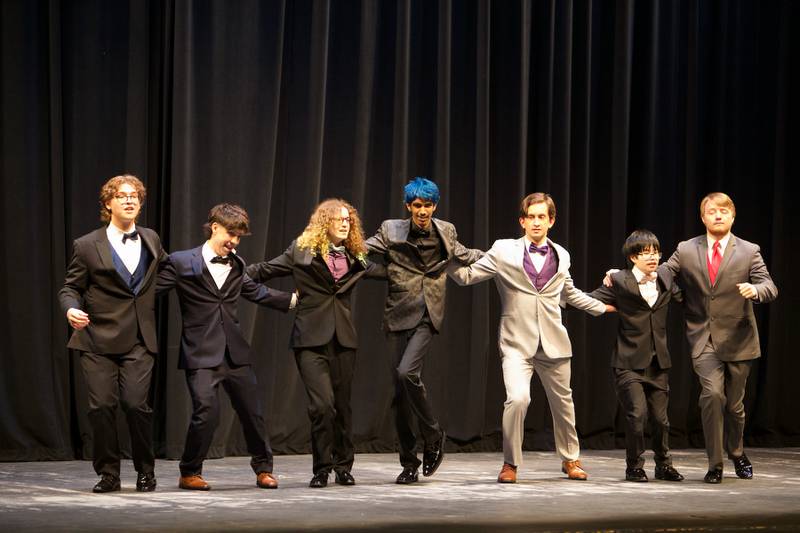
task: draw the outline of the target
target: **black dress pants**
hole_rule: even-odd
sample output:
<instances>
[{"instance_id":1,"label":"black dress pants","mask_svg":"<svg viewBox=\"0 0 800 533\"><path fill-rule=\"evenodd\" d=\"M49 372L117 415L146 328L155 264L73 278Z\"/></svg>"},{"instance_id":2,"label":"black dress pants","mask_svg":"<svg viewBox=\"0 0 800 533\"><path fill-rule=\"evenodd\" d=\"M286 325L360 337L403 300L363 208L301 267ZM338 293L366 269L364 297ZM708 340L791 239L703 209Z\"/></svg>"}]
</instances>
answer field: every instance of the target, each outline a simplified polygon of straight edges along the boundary
<instances>
[{"instance_id":1,"label":"black dress pants","mask_svg":"<svg viewBox=\"0 0 800 533\"><path fill-rule=\"evenodd\" d=\"M393 355L393 370L392 375L395 388L394 404L396 429L400 446L400 462L403 467L418 468L421 463L416 454L417 437L413 428L414 420L425 447L436 445L441 437L442 431L433 413L421 375L425 358L435 331L427 314L418 326L410 330L390 333L389 338Z\"/></svg>"},{"instance_id":2,"label":"black dress pants","mask_svg":"<svg viewBox=\"0 0 800 533\"><path fill-rule=\"evenodd\" d=\"M673 464L669 451L669 424L667 412L669 396L668 371L660 368L655 356L650 366L643 370L613 369L615 389L625 417L626 463L628 469L642 468L644 464L642 455L645 450L645 430L648 418L650 422L652 447L656 465L667 466Z\"/></svg>"},{"instance_id":3,"label":"black dress pants","mask_svg":"<svg viewBox=\"0 0 800 533\"><path fill-rule=\"evenodd\" d=\"M111 355L86 352L82 353L80 360L88 391L88 416L93 436L93 468L98 475L108 474L119 478L121 456L117 432L116 411L119 405L125 414L130 433L132 458L136 471L142 473L153 473L155 463L152 438L152 410L148 402L154 357L143 345L137 344L128 353Z\"/></svg>"},{"instance_id":4,"label":"black dress pants","mask_svg":"<svg viewBox=\"0 0 800 533\"><path fill-rule=\"evenodd\" d=\"M223 363L216 367L204 369L185 369L185 375L192 401L193 411L180 464L181 476L201 475L203 462L211 445L215 431L219 422L219 385L221 384L229 396L232 405L242 424L248 452L251 456L251 466L256 474L273 471L273 455L265 431L261 395L255 375L250 365L234 365L226 352Z\"/></svg>"},{"instance_id":5,"label":"black dress pants","mask_svg":"<svg viewBox=\"0 0 800 533\"><path fill-rule=\"evenodd\" d=\"M309 401L308 413L311 424L311 437L314 474L328 473L332 470L339 472L350 471L354 460L354 447L352 441L352 430L351 387L355 364L355 349L341 346L335 338L327 344L319 347L295 349L295 356L298 369L305 386Z\"/></svg>"}]
</instances>

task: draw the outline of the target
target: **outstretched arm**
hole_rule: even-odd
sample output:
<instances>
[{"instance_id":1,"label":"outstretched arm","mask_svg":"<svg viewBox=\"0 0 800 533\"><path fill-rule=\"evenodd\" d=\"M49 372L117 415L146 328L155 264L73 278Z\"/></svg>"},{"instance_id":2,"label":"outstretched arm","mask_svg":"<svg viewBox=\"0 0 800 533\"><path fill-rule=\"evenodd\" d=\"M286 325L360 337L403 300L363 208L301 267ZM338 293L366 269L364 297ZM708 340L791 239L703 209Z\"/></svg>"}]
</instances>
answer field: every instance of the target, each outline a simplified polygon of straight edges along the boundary
<instances>
[{"instance_id":1,"label":"outstretched arm","mask_svg":"<svg viewBox=\"0 0 800 533\"><path fill-rule=\"evenodd\" d=\"M270 260L252 264L247 266L245 270L246 274L254 281L261 283L274 278L291 275L294 262L292 258L293 254L294 243L280 255Z\"/></svg>"},{"instance_id":2,"label":"outstretched arm","mask_svg":"<svg viewBox=\"0 0 800 533\"><path fill-rule=\"evenodd\" d=\"M451 262L447 269L447 275L458 284L463 286L475 284L492 278L496 275L497 269L497 252L494 246L478 260L466 265L461 265L457 262Z\"/></svg>"}]
</instances>

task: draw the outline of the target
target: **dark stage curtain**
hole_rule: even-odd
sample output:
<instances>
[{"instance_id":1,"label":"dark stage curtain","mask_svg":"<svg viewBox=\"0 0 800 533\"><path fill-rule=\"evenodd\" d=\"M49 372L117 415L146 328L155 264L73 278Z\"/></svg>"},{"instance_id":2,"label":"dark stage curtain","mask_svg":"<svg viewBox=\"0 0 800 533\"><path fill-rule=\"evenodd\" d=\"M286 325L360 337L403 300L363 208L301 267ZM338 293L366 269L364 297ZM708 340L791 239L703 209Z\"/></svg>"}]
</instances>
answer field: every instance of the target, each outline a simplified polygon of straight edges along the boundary
<instances>
[{"instance_id":1,"label":"dark stage curtain","mask_svg":"<svg viewBox=\"0 0 800 533\"><path fill-rule=\"evenodd\" d=\"M527 192L548 191L555 197L559 213L551 237L571 250L576 286L594 290L607 268L623 264L619 251L626 234L641 226L655 231L668 254L679 241L700 234L699 201L709 191L724 190L737 202L736 235L758 243L781 293L777 302L757 309L764 356L755 364L747 391L747 445L800 446L798 330L797 232L800 228L792 178L797 178L800 77L800 5L791 1L508 1L476 0L206 1L6 0L0 3L2 253L0 263L3 310L0 386L0 460L68 459L87 456L90 449L84 390L76 355L64 348L69 331L54 296L62 284L72 240L98 226L97 190L108 177L127 171L141 176L149 189L141 224L157 229L169 251L200 245L207 209L221 201L241 203L251 214L253 234L239 248L245 260L276 257L302 230L313 206L324 197L344 197L358 207L369 234L386 218L403 217L402 187L412 175L431 176L443 189L437 215L456 224L462 243L486 250L495 239L519 236L518 203ZM424 374L431 398L456 450L499 450L501 413L505 396L496 344L499 304L493 285L462 288L450 284L445 327L434 343ZM307 400L287 344L292 317L242 303L240 319L258 355L256 367L273 447L281 453L309 452ZM586 448L623 445L609 365L617 318L565 313L573 344L573 385L579 433ZM356 441L359 451L393 451L390 368L380 324L385 285L365 281L354 299L361 340L353 398ZM175 459L181 451L191 409L182 371L177 370L178 311L174 294L159 303L161 346L153 390L158 454ZM675 447L702 446L696 383L683 338L681 308L675 307L670 316L672 442ZM551 421L541 386L536 380L527 422L526 448L552 449ZM228 404L211 454L246 454L242 432ZM291 289L289 279L274 286Z\"/></svg>"}]
</instances>

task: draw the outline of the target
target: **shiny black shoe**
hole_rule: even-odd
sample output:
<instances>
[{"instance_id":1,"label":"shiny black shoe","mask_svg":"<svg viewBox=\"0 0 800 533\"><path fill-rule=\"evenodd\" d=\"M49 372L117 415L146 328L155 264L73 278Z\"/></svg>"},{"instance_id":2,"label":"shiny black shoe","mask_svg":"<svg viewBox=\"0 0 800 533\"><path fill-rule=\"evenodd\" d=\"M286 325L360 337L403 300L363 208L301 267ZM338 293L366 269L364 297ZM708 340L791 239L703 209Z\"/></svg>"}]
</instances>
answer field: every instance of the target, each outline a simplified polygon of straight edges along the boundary
<instances>
[{"instance_id":1,"label":"shiny black shoe","mask_svg":"<svg viewBox=\"0 0 800 533\"><path fill-rule=\"evenodd\" d=\"M114 476L110 474L103 474L101 478L91 490L95 493L104 493L116 491L121 491L121 486L119 478Z\"/></svg>"},{"instance_id":2,"label":"shiny black shoe","mask_svg":"<svg viewBox=\"0 0 800 533\"><path fill-rule=\"evenodd\" d=\"M645 471L641 468L626 469L625 477L626 481L639 482L648 482L648 478Z\"/></svg>"},{"instance_id":3,"label":"shiny black shoe","mask_svg":"<svg viewBox=\"0 0 800 533\"><path fill-rule=\"evenodd\" d=\"M340 485L347 486L355 485L355 479L349 471L341 471L340 473L338 470L335 474L335 482Z\"/></svg>"},{"instance_id":4,"label":"shiny black shoe","mask_svg":"<svg viewBox=\"0 0 800 533\"><path fill-rule=\"evenodd\" d=\"M723 472L721 468L717 467L708 471L704 478L704 482L714 484L718 484L722 482L723 476Z\"/></svg>"},{"instance_id":5,"label":"shiny black shoe","mask_svg":"<svg viewBox=\"0 0 800 533\"><path fill-rule=\"evenodd\" d=\"M311 480L309 484L309 488L323 488L327 486L328 482L329 472L321 472L314 475Z\"/></svg>"},{"instance_id":6,"label":"shiny black shoe","mask_svg":"<svg viewBox=\"0 0 800 533\"><path fill-rule=\"evenodd\" d=\"M414 483L418 481L418 473L417 468L405 467L402 472L398 476L396 480L396 484L403 484L405 485Z\"/></svg>"},{"instance_id":7,"label":"shiny black shoe","mask_svg":"<svg viewBox=\"0 0 800 533\"><path fill-rule=\"evenodd\" d=\"M157 484L155 476L153 472L147 473L143 473L139 472L137 476L136 486L136 490L140 492L151 492L155 490Z\"/></svg>"},{"instance_id":8,"label":"shiny black shoe","mask_svg":"<svg viewBox=\"0 0 800 533\"><path fill-rule=\"evenodd\" d=\"M751 479L753 476L753 468L751 463L744 453L739 457L731 457L732 462L733 460L736 475L742 479Z\"/></svg>"},{"instance_id":9,"label":"shiny black shoe","mask_svg":"<svg viewBox=\"0 0 800 533\"><path fill-rule=\"evenodd\" d=\"M423 475L427 477L434 474L442 462L444 454L444 448L446 439L446 435L444 431L442 431L440 439L434 444L433 448L425 450L423 454Z\"/></svg>"},{"instance_id":10,"label":"shiny black shoe","mask_svg":"<svg viewBox=\"0 0 800 533\"><path fill-rule=\"evenodd\" d=\"M655 478L659 480L672 481L684 481L684 476L679 473L673 466L669 465L657 465L655 469Z\"/></svg>"}]
</instances>

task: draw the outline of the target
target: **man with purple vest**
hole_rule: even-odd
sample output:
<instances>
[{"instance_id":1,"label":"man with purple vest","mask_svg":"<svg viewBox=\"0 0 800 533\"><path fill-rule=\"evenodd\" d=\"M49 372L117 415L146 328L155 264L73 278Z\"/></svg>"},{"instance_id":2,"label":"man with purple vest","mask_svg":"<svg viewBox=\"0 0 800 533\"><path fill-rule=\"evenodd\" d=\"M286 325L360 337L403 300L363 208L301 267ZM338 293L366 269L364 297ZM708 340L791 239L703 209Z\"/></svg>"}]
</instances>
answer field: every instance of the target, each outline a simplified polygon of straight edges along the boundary
<instances>
[{"instance_id":1,"label":"man with purple vest","mask_svg":"<svg viewBox=\"0 0 800 533\"><path fill-rule=\"evenodd\" d=\"M525 233L521 239L499 239L479 261L467 266L452 265L447 272L459 285L470 285L493 278L500 294L502 309L499 327L499 346L507 396L503 417L503 438L504 464L498 477L499 483L515 483L517 470L522 461L522 445L524 434L524 420L530 401L530 382L534 371L539 375L548 399L552 415L556 449L562 461L562 470L570 479L585 480L588 476L581 466L570 382L571 372L570 359L572 352L567 330L562 323L560 305L570 304L595 316L614 309L574 287L569 271L570 256L564 248L546 238L555 221L555 204L547 193L533 193L524 198L521 204L519 222Z\"/></svg>"}]
</instances>

